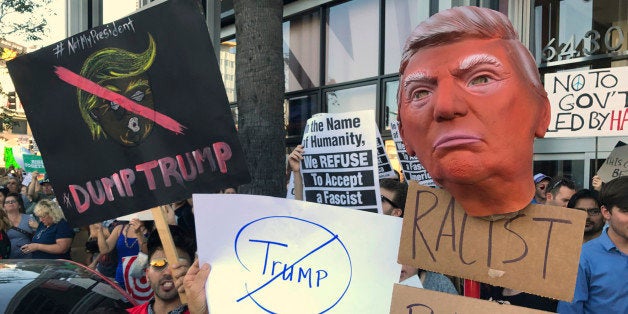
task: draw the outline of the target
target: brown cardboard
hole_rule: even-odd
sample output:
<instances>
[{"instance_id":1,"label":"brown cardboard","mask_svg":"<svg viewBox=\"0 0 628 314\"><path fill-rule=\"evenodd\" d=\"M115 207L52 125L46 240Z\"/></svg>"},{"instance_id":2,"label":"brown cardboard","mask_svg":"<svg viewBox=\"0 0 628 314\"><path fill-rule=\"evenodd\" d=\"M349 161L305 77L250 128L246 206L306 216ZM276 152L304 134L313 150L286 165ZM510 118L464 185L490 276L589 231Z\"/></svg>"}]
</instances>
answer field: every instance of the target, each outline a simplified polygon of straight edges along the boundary
<instances>
[{"instance_id":1,"label":"brown cardboard","mask_svg":"<svg viewBox=\"0 0 628 314\"><path fill-rule=\"evenodd\" d=\"M421 186L411 181L406 202L398 259L400 264L411 265L436 272L562 300L572 301L586 216L586 212L561 207L541 205L530 205L518 213L516 217L494 221L468 216L447 191Z\"/></svg>"},{"instance_id":2,"label":"brown cardboard","mask_svg":"<svg viewBox=\"0 0 628 314\"><path fill-rule=\"evenodd\" d=\"M603 182L607 182L615 178L628 175L628 145L621 141L619 141L613 150L598 171L596 175L600 176Z\"/></svg>"},{"instance_id":3,"label":"brown cardboard","mask_svg":"<svg viewBox=\"0 0 628 314\"><path fill-rule=\"evenodd\" d=\"M448 294L434 291L395 284L393 288L393 293L390 314L453 313L500 313L504 314L513 313L521 314L530 313L550 313L548 312L511 305L504 304L478 299Z\"/></svg>"}]
</instances>

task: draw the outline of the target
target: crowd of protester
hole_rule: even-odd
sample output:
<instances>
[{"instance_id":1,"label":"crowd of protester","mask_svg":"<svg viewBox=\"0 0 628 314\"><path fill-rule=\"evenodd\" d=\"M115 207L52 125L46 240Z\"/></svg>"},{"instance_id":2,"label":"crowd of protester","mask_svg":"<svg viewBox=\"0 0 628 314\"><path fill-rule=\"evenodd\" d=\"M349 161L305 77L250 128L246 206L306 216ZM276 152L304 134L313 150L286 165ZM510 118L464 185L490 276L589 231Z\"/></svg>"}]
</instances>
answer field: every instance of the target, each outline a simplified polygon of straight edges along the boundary
<instances>
[{"instance_id":1,"label":"crowd of protester","mask_svg":"<svg viewBox=\"0 0 628 314\"><path fill-rule=\"evenodd\" d=\"M21 186L20 176L10 174L0 179L0 199L2 206L0 213L0 257L15 259L74 259L112 279L123 288L128 289L122 267L124 258L137 256L131 268L131 278L148 277L154 294L150 300L131 312L145 314L149 306L153 312L163 313L188 309L179 300L177 291L184 291L186 285L198 290L205 289L194 282L198 276L205 279L209 271L208 264L201 267L194 260L196 248L192 199L185 199L166 206L166 216L181 259L169 267L152 221L142 221L136 218L128 220L111 220L76 229L71 228L56 201L48 178L37 180L38 174L34 173L28 186ZM530 203L573 208L588 213L582 240L584 244L574 301L570 303L555 300L511 289L481 284L481 298L498 302L555 312L577 312L579 308L589 308L599 301L586 297L598 285L589 277L591 272L595 273L603 283L610 266L596 266L595 264L605 265L617 257L608 252L598 252L600 246L612 244L616 252L625 258L622 243L613 242L623 237L628 195L628 176L604 184L597 175L592 180L591 189L578 189L573 181L565 177L553 177L540 173L533 176L536 192ZM454 294L463 294L463 280L403 264L399 282L406 285ZM403 178L380 179L380 190L383 214L403 218L408 185ZM290 155L288 169L299 177L303 148L299 145ZM72 246L80 232L87 232L85 242ZM301 198L302 186L298 181L295 187L297 200ZM230 188L219 193L233 193L236 189ZM70 254L72 250L82 250L81 254ZM606 293L613 293L613 287L606 287ZM616 293L626 293L618 287ZM602 237L602 244L594 242ZM186 273L191 273L185 284ZM79 260L74 256L83 256Z\"/></svg>"}]
</instances>

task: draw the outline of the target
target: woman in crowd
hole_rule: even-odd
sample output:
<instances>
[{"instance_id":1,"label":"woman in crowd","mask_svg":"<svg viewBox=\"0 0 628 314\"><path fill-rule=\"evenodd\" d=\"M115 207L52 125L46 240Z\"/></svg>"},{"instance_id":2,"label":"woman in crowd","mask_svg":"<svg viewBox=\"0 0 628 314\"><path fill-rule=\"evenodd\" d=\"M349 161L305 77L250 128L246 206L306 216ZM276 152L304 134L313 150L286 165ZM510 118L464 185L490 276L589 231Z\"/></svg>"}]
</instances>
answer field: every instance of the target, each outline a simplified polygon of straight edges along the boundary
<instances>
[{"instance_id":1,"label":"woman in crowd","mask_svg":"<svg viewBox=\"0 0 628 314\"><path fill-rule=\"evenodd\" d=\"M11 243L7 233L11 226L10 222L5 211L0 208L0 259L5 259L9 258L10 253L11 249Z\"/></svg>"},{"instance_id":2,"label":"woman in crowd","mask_svg":"<svg viewBox=\"0 0 628 314\"><path fill-rule=\"evenodd\" d=\"M28 244L22 246L22 251L26 254L32 253L32 257L38 259L65 259L70 260L70 248L74 236L74 232L65 219L62 211L60 207L55 201L47 200L40 200L34 208L34 214L39 218L40 223L30 219L29 223L32 228L36 228L32 243Z\"/></svg>"},{"instance_id":3,"label":"woman in crowd","mask_svg":"<svg viewBox=\"0 0 628 314\"><path fill-rule=\"evenodd\" d=\"M107 237L103 230L102 224L98 223L90 225L90 234L98 236L98 247L100 254L105 254L110 252L115 248L117 251L118 263L115 276L116 282L123 288L125 288L125 282L122 259L124 257L137 255L140 251L147 253L148 251L146 245L147 231L144 225L140 220L135 218L131 220L129 224L122 224L115 227Z\"/></svg>"},{"instance_id":4,"label":"woman in crowd","mask_svg":"<svg viewBox=\"0 0 628 314\"><path fill-rule=\"evenodd\" d=\"M22 198L18 193L9 193L4 200L4 207L12 227L6 232L11 242L11 249L10 258L15 259L32 258L32 253L24 253L21 248L25 245L31 243L31 240L34 234L34 229L29 226L29 221L32 217L24 213L25 210Z\"/></svg>"}]
</instances>

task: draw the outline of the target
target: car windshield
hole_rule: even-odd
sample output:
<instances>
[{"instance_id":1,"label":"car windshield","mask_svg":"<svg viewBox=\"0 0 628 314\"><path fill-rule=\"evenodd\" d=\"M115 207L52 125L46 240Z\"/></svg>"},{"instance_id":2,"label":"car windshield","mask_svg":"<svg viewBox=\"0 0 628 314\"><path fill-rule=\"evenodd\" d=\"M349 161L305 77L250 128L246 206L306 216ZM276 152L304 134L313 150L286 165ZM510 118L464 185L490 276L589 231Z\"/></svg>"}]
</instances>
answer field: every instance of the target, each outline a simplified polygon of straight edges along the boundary
<instances>
[{"instance_id":1,"label":"car windshield","mask_svg":"<svg viewBox=\"0 0 628 314\"><path fill-rule=\"evenodd\" d=\"M127 300L127 296L97 274L81 265L72 262L59 260L0 260L0 313L87 313L94 310L105 312L114 312L118 309L124 309L134 306Z\"/></svg>"}]
</instances>

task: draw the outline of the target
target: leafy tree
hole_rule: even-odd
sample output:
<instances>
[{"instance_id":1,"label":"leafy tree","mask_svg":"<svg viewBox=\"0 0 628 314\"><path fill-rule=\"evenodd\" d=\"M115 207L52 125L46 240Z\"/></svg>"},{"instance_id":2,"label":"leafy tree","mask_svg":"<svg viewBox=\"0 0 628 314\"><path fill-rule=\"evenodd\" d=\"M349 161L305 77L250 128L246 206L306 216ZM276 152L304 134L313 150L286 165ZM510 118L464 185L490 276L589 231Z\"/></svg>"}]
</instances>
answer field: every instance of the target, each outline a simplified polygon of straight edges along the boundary
<instances>
[{"instance_id":1,"label":"leafy tree","mask_svg":"<svg viewBox=\"0 0 628 314\"><path fill-rule=\"evenodd\" d=\"M282 53L282 23L283 1L279 0L234 0L234 8L237 43L236 66L236 85L238 105L238 133L248 164L252 179L251 183L240 187L240 193L286 197L285 168L285 133L283 104L284 92L284 73Z\"/></svg>"},{"instance_id":2,"label":"leafy tree","mask_svg":"<svg viewBox=\"0 0 628 314\"><path fill-rule=\"evenodd\" d=\"M41 40L46 31L47 21L45 17L54 14L48 7L52 0L0 0L0 40L7 37L16 38L21 38L27 41L34 41ZM13 120L13 116L3 111L0 114L0 131L11 129L18 122ZM6 97L8 96L0 84L0 94ZM0 61L3 65L5 61Z\"/></svg>"},{"instance_id":3,"label":"leafy tree","mask_svg":"<svg viewBox=\"0 0 628 314\"><path fill-rule=\"evenodd\" d=\"M2 0L0 3L0 39L7 36L24 38L29 41L33 41L40 40L47 30L47 21L45 17L52 14L51 10L47 7L53 0Z\"/></svg>"}]
</instances>

